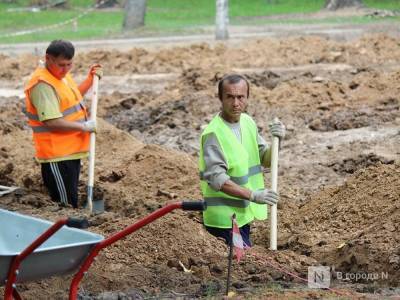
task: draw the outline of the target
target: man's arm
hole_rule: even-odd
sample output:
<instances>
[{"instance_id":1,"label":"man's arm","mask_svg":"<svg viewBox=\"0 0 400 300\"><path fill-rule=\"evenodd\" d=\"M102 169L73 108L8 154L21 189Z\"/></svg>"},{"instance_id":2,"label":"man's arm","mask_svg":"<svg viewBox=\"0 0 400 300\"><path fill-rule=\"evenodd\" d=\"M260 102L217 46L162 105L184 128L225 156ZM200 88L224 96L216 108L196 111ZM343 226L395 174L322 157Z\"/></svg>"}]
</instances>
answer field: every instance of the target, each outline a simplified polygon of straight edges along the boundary
<instances>
[{"instance_id":1,"label":"man's arm","mask_svg":"<svg viewBox=\"0 0 400 300\"><path fill-rule=\"evenodd\" d=\"M35 107L37 111L39 120L47 127L54 131L89 131L86 123L82 123L65 120L60 110L59 100L58 96L52 87L46 83L40 82L32 89L30 97L31 97L32 103Z\"/></svg>"},{"instance_id":2,"label":"man's arm","mask_svg":"<svg viewBox=\"0 0 400 300\"><path fill-rule=\"evenodd\" d=\"M246 199L259 204L267 204L272 205L277 203L279 196L274 192L267 189L252 191L233 182L227 174L227 165L220 146L217 139L213 135L209 135L204 143L203 152L206 167L202 178L207 181L209 185L217 191L221 191L231 196L242 199Z\"/></svg>"},{"instance_id":3,"label":"man's arm","mask_svg":"<svg viewBox=\"0 0 400 300\"><path fill-rule=\"evenodd\" d=\"M102 70L102 68L100 64L95 64L90 67L90 69L87 78L80 84L78 88L82 96L84 96L91 87L93 82L93 79L95 75L101 78L103 73Z\"/></svg>"},{"instance_id":4,"label":"man's arm","mask_svg":"<svg viewBox=\"0 0 400 300\"><path fill-rule=\"evenodd\" d=\"M78 88L82 96L84 96L91 87L92 85L93 79L92 75L91 77L88 76L79 86Z\"/></svg>"},{"instance_id":5,"label":"man's arm","mask_svg":"<svg viewBox=\"0 0 400 300\"><path fill-rule=\"evenodd\" d=\"M259 150L259 154L261 159L261 163L263 167L268 168L270 167L271 163L271 148L262 136L257 132L257 141Z\"/></svg>"},{"instance_id":6,"label":"man's arm","mask_svg":"<svg viewBox=\"0 0 400 300\"><path fill-rule=\"evenodd\" d=\"M203 173L203 178L213 189L217 191L221 191L231 196L236 197L243 199L250 199L251 192L249 189L242 187L230 180L230 178L227 174L227 164L220 146L218 141L214 135L210 133L206 138L204 142L203 153L205 164L205 169Z\"/></svg>"},{"instance_id":7,"label":"man's arm","mask_svg":"<svg viewBox=\"0 0 400 300\"><path fill-rule=\"evenodd\" d=\"M53 131L89 131L85 129L85 123L82 123L65 120L65 119L61 117L62 118L50 119L42 122L46 125L45 126L49 128Z\"/></svg>"},{"instance_id":8,"label":"man's arm","mask_svg":"<svg viewBox=\"0 0 400 300\"><path fill-rule=\"evenodd\" d=\"M228 180L222 185L221 190L221 191L231 196L232 196L243 199L250 199L251 195L251 191L249 189L242 187L238 185L232 181L230 180Z\"/></svg>"}]
</instances>

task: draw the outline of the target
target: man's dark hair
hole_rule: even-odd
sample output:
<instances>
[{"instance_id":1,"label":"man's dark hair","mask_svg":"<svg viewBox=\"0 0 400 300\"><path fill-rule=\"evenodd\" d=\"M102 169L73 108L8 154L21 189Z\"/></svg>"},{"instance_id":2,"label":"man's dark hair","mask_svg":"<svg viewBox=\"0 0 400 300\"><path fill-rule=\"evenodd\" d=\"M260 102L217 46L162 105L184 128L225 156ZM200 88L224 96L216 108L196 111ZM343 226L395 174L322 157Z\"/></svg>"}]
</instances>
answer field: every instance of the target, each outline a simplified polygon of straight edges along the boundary
<instances>
[{"instance_id":1,"label":"man's dark hair","mask_svg":"<svg viewBox=\"0 0 400 300\"><path fill-rule=\"evenodd\" d=\"M63 40L53 40L48 47L45 53L54 57L60 57L71 60L74 56L75 51L74 47L71 42Z\"/></svg>"},{"instance_id":2,"label":"man's dark hair","mask_svg":"<svg viewBox=\"0 0 400 300\"><path fill-rule=\"evenodd\" d=\"M246 83L247 87L247 99L249 96L250 92L250 88L249 84L247 80L244 76L237 74L230 74L223 76L223 78L219 81L218 86L218 96L221 101L222 101L223 93L224 83L227 82L230 84L235 84L241 81L243 81Z\"/></svg>"}]
</instances>

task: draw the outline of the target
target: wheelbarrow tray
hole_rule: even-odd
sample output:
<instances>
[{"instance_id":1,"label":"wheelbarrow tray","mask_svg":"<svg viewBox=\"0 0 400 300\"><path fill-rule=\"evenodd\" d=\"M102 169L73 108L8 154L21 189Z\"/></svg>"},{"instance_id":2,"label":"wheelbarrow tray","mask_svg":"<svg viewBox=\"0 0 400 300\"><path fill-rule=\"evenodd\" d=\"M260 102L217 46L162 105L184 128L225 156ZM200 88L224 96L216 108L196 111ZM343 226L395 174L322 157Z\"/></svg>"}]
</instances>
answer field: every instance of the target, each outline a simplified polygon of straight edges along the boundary
<instances>
[{"instance_id":1,"label":"wheelbarrow tray","mask_svg":"<svg viewBox=\"0 0 400 300\"><path fill-rule=\"evenodd\" d=\"M71 228L64 226L23 261L20 267L16 282L22 282L41 279L56 275L64 275L74 272L81 264L86 257L93 246L103 240L103 236L79 229ZM5 284L11 263L14 257L19 254L26 248L39 236L50 227L53 223L48 221L0 209L0 286Z\"/></svg>"}]
</instances>

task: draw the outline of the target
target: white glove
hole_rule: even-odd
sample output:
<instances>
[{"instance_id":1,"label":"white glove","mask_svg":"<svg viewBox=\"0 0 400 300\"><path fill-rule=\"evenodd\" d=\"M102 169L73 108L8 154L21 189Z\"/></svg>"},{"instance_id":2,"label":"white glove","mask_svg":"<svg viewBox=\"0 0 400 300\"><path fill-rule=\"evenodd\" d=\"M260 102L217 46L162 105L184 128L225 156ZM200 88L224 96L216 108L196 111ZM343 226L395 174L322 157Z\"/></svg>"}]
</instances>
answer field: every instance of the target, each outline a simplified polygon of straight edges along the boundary
<instances>
[{"instance_id":1,"label":"white glove","mask_svg":"<svg viewBox=\"0 0 400 300\"><path fill-rule=\"evenodd\" d=\"M279 200L279 196L276 192L266 189L262 190L252 191L249 201L254 202L260 204L266 204L273 205L277 204L278 200Z\"/></svg>"},{"instance_id":2,"label":"white glove","mask_svg":"<svg viewBox=\"0 0 400 300\"><path fill-rule=\"evenodd\" d=\"M274 121L269 124L269 129L272 135L277 137L281 140L285 137L286 131L286 129L282 122L278 120L279 121Z\"/></svg>"},{"instance_id":3,"label":"white glove","mask_svg":"<svg viewBox=\"0 0 400 300\"><path fill-rule=\"evenodd\" d=\"M96 132L96 125L97 125L95 120L88 120L90 121L85 121L83 124L83 131L93 133L91 132Z\"/></svg>"}]
</instances>

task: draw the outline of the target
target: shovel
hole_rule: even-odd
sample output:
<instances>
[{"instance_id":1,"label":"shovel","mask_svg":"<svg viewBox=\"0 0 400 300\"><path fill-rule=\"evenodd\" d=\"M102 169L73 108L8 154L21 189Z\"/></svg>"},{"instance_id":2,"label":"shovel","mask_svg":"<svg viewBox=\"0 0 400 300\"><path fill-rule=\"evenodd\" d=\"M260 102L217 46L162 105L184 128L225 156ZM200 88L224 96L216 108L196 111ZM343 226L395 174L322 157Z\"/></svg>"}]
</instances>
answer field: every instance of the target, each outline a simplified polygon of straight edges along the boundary
<instances>
[{"instance_id":1,"label":"shovel","mask_svg":"<svg viewBox=\"0 0 400 300\"><path fill-rule=\"evenodd\" d=\"M278 165L279 143L279 138L274 136L272 139L271 154L271 190L277 193L278 189ZM277 204L270 206L270 250L277 250ZM279 120L278 118L274 118L274 122L278 122Z\"/></svg>"},{"instance_id":2,"label":"shovel","mask_svg":"<svg viewBox=\"0 0 400 300\"><path fill-rule=\"evenodd\" d=\"M99 213L104 212L104 200L100 199L93 200L94 175L95 151L95 143L96 133L92 132L90 135L89 166L88 186L87 193L87 206L88 210L92 213ZM91 113L90 120L96 120L97 114L98 92L98 85L99 79L97 75L94 75L92 89L92 94Z\"/></svg>"},{"instance_id":3,"label":"shovel","mask_svg":"<svg viewBox=\"0 0 400 300\"><path fill-rule=\"evenodd\" d=\"M4 196L3 195L11 193L20 188L18 187L11 186L13 187L11 187L0 185L0 196Z\"/></svg>"}]
</instances>

